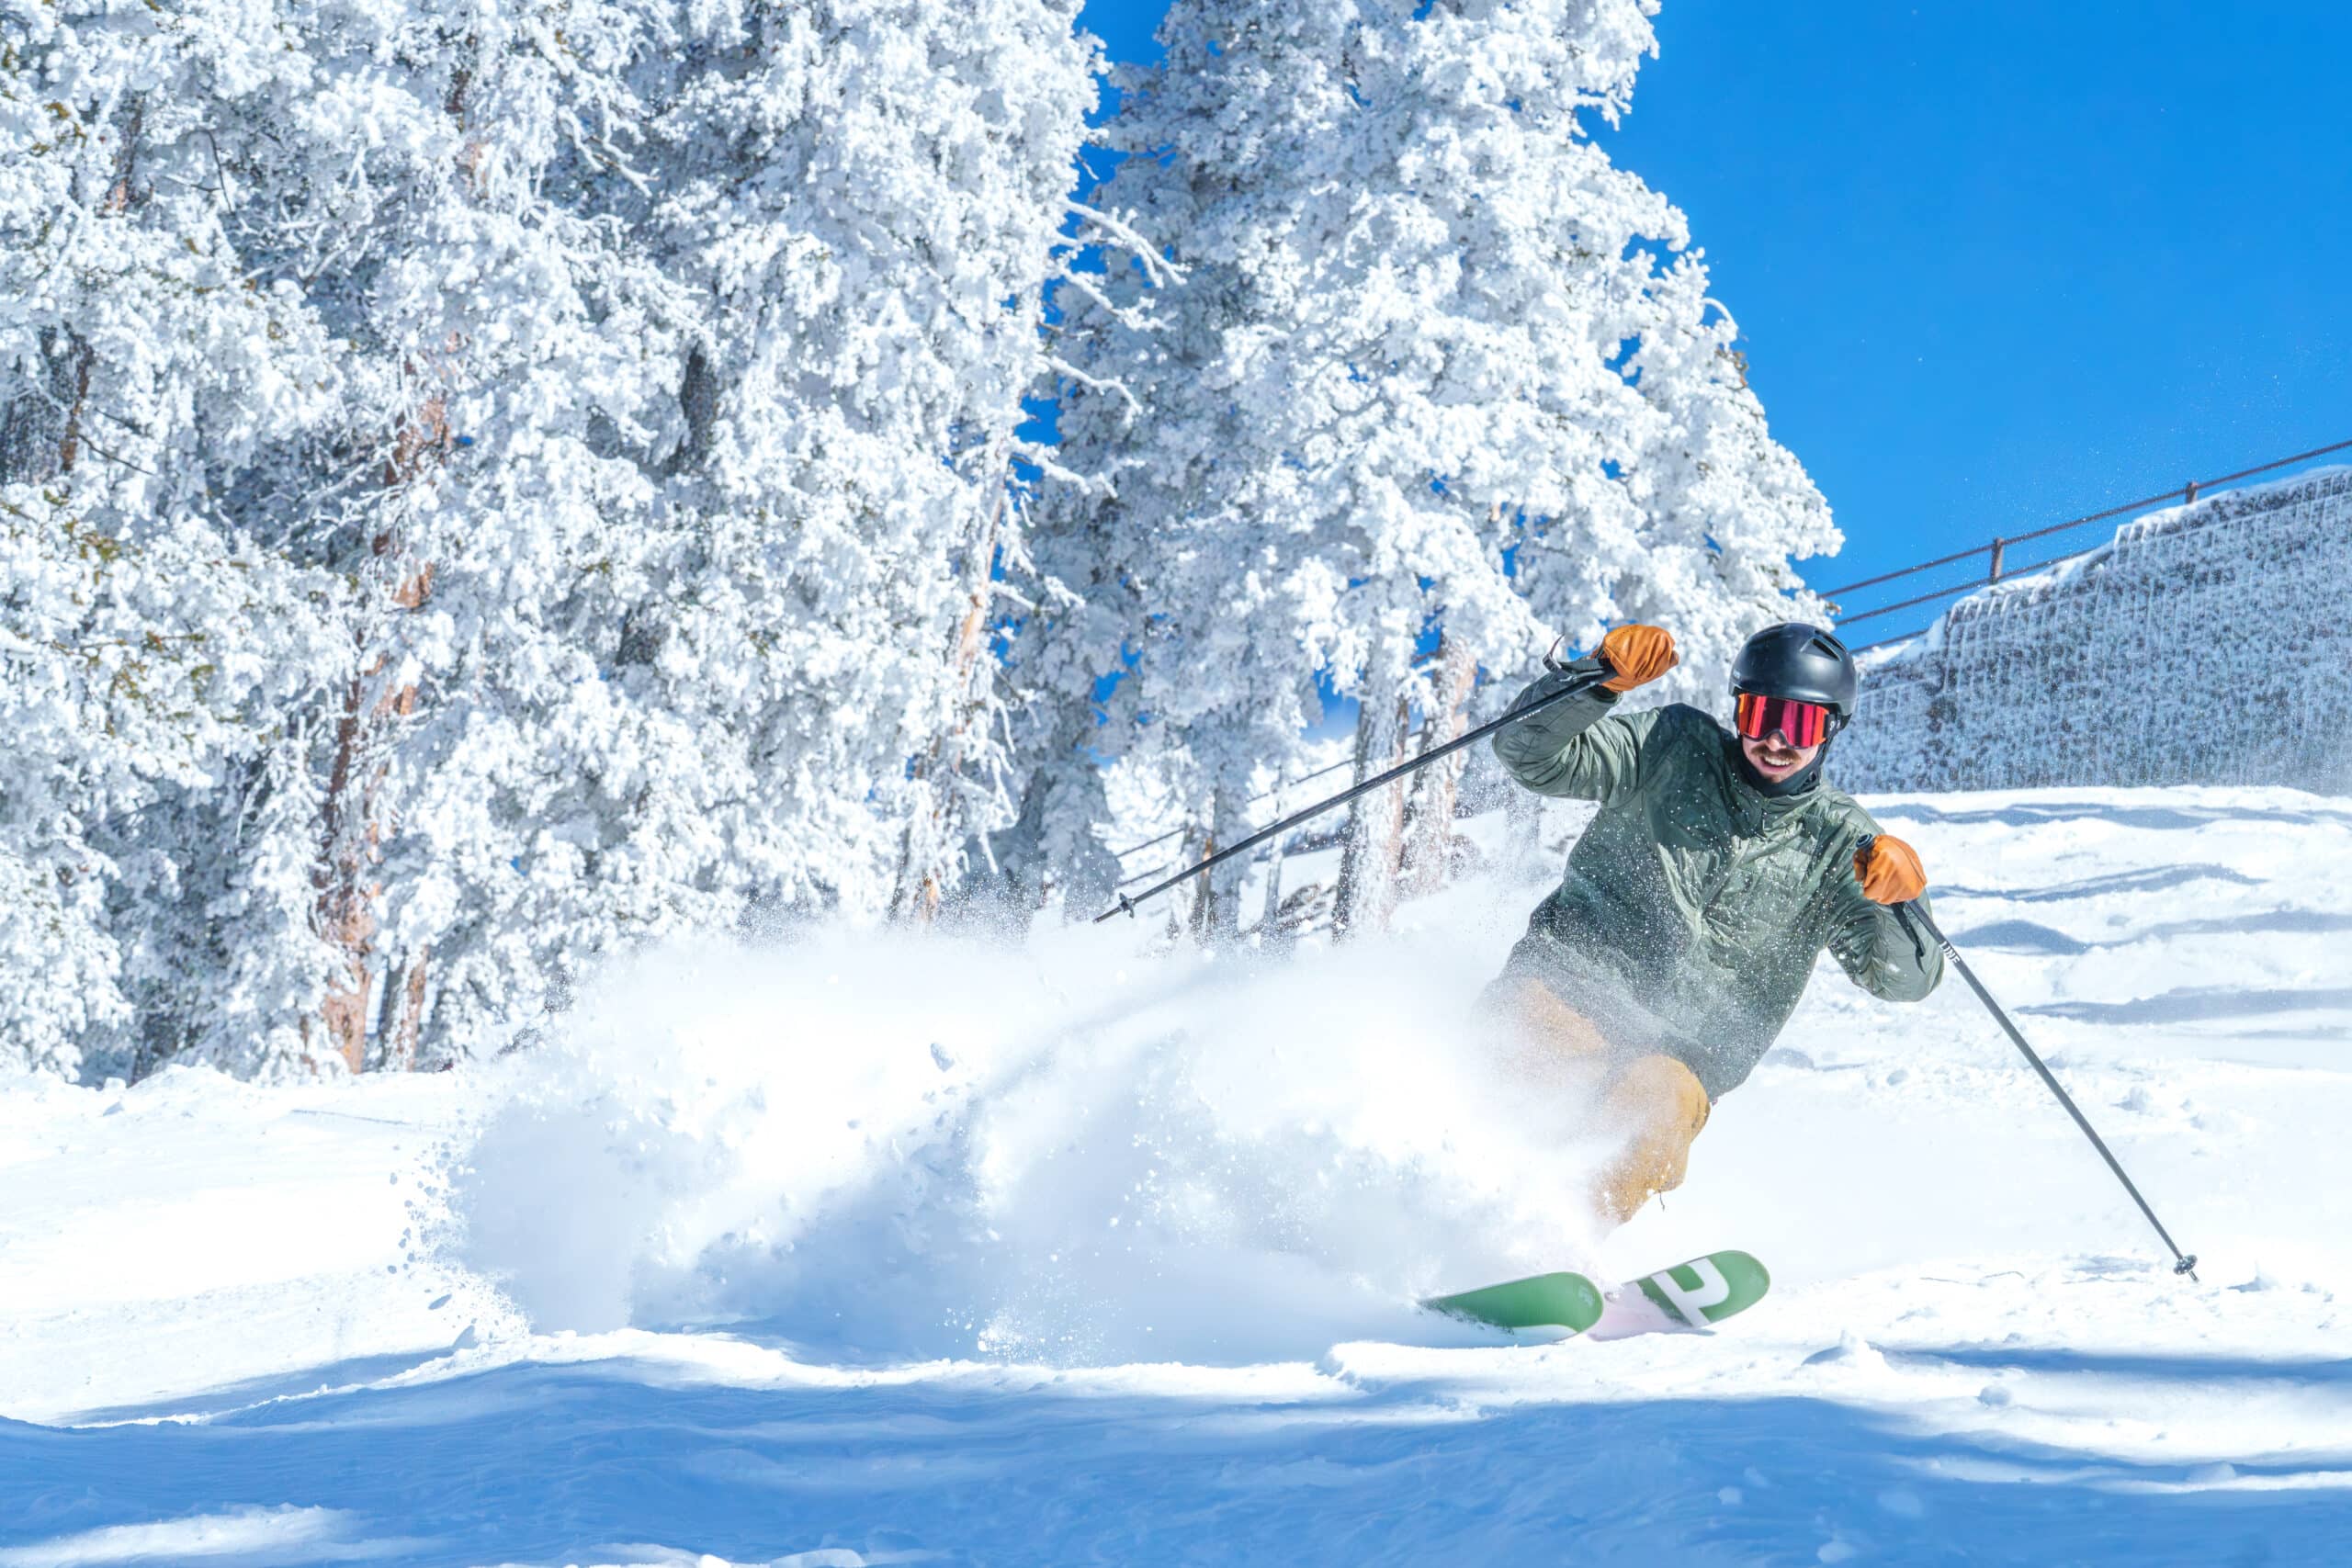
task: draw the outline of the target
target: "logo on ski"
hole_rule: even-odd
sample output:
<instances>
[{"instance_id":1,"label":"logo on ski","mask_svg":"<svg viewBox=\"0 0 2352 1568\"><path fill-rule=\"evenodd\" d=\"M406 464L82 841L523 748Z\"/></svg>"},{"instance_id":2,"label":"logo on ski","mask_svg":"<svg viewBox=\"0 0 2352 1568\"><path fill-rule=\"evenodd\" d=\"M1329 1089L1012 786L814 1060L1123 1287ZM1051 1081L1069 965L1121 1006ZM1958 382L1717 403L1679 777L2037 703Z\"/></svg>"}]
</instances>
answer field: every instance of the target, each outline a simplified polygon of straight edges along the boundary
<instances>
[{"instance_id":1,"label":"logo on ski","mask_svg":"<svg viewBox=\"0 0 2352 1568\"><path fill-rule=\"evenodd\" d=\"M1675 1315L1692 1327L1709 1327L1733 1296L1731 1284L1711 1258L1701 1258L1639 1280L1639 1288L1655 1304Z\"/></svg>"},{"instance_id":2,"label":"logo on ski","mask_svg":"<svg viewBox=\"0 0 2352 1568\"><path fill-rule=\"evenodd\" d=\"M1770 1276L1759 1261L1745 1252L1727 1250L1703 1256L1604 1292L1579 1274L1553 1273L1424 1301L1427 1308L1508 1330L1551 1326L1611 1338L1642 1333L1709 1328L1758 1303L1770 1288Z\"/></svg>"}]
</instances>

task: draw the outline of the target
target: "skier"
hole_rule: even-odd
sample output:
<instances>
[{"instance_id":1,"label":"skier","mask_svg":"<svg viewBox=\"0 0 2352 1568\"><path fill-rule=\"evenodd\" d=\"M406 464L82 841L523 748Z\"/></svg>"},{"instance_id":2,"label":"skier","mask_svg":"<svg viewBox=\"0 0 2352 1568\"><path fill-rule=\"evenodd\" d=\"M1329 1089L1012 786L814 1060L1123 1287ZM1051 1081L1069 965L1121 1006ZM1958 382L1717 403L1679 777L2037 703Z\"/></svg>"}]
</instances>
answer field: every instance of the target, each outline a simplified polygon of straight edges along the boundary
<instances>
[{"instance_id":1,"label":"skier","mask_svg":"<svg viewBox=\"0 0 2352 1568\"><path fill-rule=\"evenodd\" d=\"M1610 672L1604 684L1496 731L1493 750L1518 782L1541 794L1597 801L1601 808L1571 851L1562 885L1539 906L1487 997L1540 1069L1601 1068L1601 1113L1627 1142L1598 1178L1592 1201L1607 1224L1622 1224L1653 1195L1677 1187L1713 1101L1743 1081L1785 1024L1824 946L1857 984L1891 1001L1925 998L1942 978L1940 950L1914 941L1891 907L1923 896L1927 880L1917 854L1821 776L1828 744L1851 717L1858 681L1851 655L1830 632L1786 622L1751 637L1732 665L1737 733L1728 735L1706 711L1679 704L1621 716L1609 712L1621 694L1663 676L1679 660L1668 632L1640 624L1612 628L1593 655L1547 672L1518 700L1523 705L1577 678Z\"/></svg>"}]
</instances>

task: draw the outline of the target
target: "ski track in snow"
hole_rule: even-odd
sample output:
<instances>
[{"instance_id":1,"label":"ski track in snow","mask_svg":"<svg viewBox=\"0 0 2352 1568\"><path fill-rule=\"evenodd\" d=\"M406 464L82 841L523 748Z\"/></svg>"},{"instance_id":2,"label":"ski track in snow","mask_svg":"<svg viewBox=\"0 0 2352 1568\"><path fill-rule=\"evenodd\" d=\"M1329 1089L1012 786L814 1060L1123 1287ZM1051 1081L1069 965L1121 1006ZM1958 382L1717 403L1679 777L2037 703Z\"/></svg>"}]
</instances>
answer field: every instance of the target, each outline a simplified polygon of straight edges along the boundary
<instances>
[{"instance_id":1,"label":"ski track in snow","mask_svg":"<svg viewBox=\"0 0 2352 1568\"><path fill-rule=\"evenodd\" d=\"M0 1096L0 1566L71 1563L1428 1562L1544 1553L1585 1562L2283 1562L2340 1560L2352 1531L2352 1159L2350 802L2278 790L2013 791L1871 802L1926 858L1941 922L2062 1075L2201 1269L2178 1281L2138 1213L1955 977L1920 1008L1880 1005L1826 966L1779 1047L1699 1140L1688 1185L1595 1248L1569 1197L1589 1155L1487 1070L1462 1015L1541 887L1487 875L1408 908L1389 941L1272 966L1142 954L1151 924L1046 931L1022 952L832 934L785 953L670 955L614 977L552 1055L430 1077L271 1089L178 1070L127 1091L17 1081ZM1714 1335L1511 1347L1410 1312L1412 1294L1571 1262L1619 1276L1733 1245L1773 1268L1773 1296Z\"/></svg>"}]
</instances>

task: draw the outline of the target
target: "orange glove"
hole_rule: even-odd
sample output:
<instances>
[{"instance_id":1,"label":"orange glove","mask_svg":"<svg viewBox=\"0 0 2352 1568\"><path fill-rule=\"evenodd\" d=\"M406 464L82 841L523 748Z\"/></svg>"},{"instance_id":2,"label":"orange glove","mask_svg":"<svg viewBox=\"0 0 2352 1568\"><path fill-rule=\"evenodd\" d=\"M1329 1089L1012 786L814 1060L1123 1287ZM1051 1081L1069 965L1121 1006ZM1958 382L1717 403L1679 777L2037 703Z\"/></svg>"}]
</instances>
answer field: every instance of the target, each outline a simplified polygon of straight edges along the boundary
<instances>
[{"instance_id":1,"label":"orange glove","mask_svg":"<svg viewBox=\"0 0 2352 1568\"><path fill-rule=\"evenodd\" d=\"M1927 878L1918 855L1905 841L1883 833L1855 853L1854 871L1866 897L1878 903L1891 905L1909 901L1926 891Z\"/></svg>"},{"instance_id":2,"label":"orange glove","mask_svg":"<svg viewBox=\"0 0 2352 1568\"><path fill-rule=\"evenodd\" d=\"M1610 629L1600 645L1599 657L1617 673L1602 683L1603 689L1623 694L1661 677L1679 661L1670 634L1659 627L1643 625L1625 625Z\"/></svg>"}]
</instances>

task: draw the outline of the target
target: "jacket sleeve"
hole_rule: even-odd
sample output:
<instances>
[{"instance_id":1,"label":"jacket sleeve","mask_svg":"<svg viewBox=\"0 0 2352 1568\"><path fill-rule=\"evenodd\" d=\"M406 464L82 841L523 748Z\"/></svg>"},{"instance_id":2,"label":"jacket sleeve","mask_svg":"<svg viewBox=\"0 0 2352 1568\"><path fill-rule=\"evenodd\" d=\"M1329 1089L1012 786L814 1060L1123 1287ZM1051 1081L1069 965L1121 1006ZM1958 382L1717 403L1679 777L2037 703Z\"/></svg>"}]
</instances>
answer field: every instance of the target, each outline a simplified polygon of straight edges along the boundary
<instances>
[{"instance_id":1,"label":"jacket sleeve","mask_svg":"<svg viewBox=\"0 0 2352 1568\"><path fill-rule=\"evenodd\" d=\"M1608 803L1624 795L1639 785L1644 749L1664 709L1653 709L1629 716L1610 715L1617 695L1597 689L1555 704L1525 720L1497 729L1490 743L1496 756L1518 782L1539 794ZM1572 681L1604 670L1597 657L1579 660L1534 682L1518 698L1513 709L1541 699Z\"/></svg>"},{"instance_id":2,"label":"jacket sleeve","mask_svg":"<svg viewBox=\"0 0 2352 1568\"><path fill-rule=\"evenodd\" d=\"M1827 944L1842 968L1856 984L1884 999L1907 1002L1924 999L1940 984L1944 967L1941 948L1921 930L1916 938L1903 924L1894 908L1868 899L1851 875L1850 850L1831 871L1832 877L1842 875L1844 886L1838 890L1838 918ZM1933 913L1924 894L1917 902Z\"/></svg>"}]
</instances>

